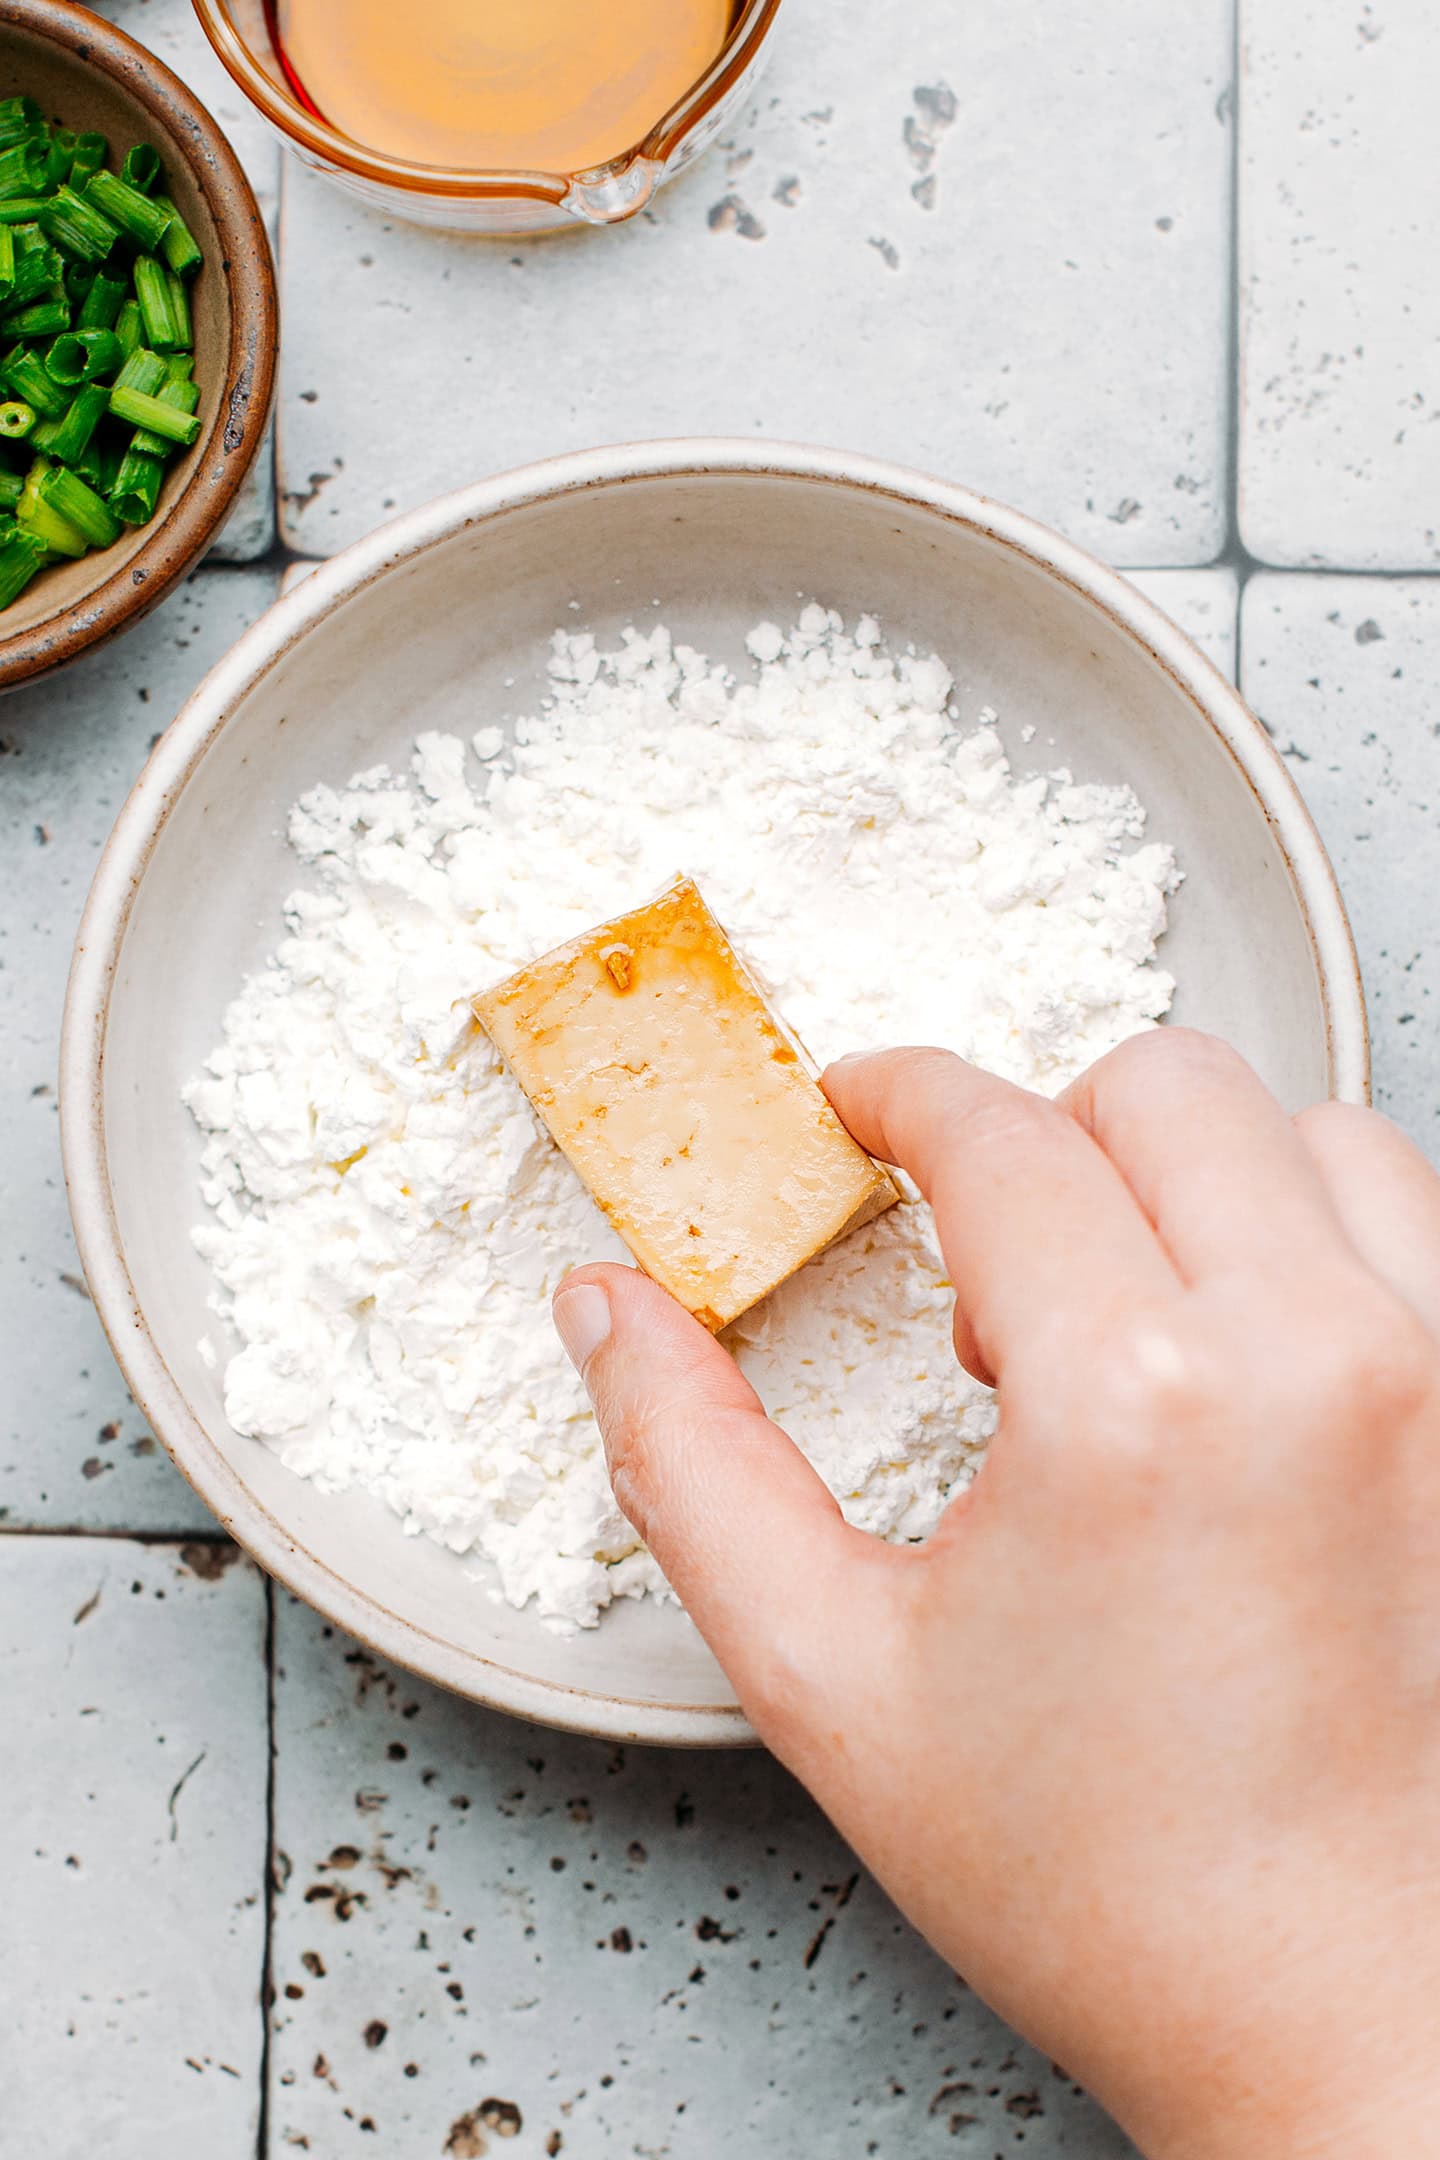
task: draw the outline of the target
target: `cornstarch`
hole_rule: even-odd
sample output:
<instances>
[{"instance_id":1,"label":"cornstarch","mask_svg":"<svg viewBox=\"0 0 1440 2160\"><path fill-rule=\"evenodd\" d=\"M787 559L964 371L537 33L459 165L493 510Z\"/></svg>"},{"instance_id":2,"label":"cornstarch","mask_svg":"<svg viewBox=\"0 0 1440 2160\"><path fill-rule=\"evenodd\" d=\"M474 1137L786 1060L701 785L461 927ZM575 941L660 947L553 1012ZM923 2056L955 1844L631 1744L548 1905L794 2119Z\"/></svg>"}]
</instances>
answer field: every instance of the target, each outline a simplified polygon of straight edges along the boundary
<instances>
[{"instance_id":1,"label":"cornstarch","mask_svg":"<svg viewBox=\"0 0 1440 2160\"><path fill-rule=\"evenodd\" d=\"M1174 983L1153 961L1178 873L1168 847L1143 841L1144 813L1129 789L1012 775L989 711L961 715L940 659L886 648L877 625L808 606L793 629L758 625L743 681L654 627L603 653L590 636L556 633L544 710L471 738L422 733L406 771L380 766L305 795L290 814L290 840L309 877L284 903L285 937L226 1012L222 1040L184 1096L204 1135L202 1252L218 1280L212 1303L229 1336L223 1386L229 1419L325 1491L365 1487L417 1532L493 1564L496 1593L562 1628L593 1625L611 1599L664 1591L663 1578L610 1497L594 1422L548 1317L550 1292L573 1264L627 1256L468 1014L470 994L689 872L785 1017L821 1064L850 1050L910 1042L944 1045L1025 1086L1053 1094L1095 1058L1167 1011ZM768 1407L826 1478L852 1522L894 1540L922 1540L980 1460L993 1427L992 1397L958 1370L950 1346L951 1297L928 1210L913 1197L791 1278L724 1337Z\"/></svg>"}]
</instances>

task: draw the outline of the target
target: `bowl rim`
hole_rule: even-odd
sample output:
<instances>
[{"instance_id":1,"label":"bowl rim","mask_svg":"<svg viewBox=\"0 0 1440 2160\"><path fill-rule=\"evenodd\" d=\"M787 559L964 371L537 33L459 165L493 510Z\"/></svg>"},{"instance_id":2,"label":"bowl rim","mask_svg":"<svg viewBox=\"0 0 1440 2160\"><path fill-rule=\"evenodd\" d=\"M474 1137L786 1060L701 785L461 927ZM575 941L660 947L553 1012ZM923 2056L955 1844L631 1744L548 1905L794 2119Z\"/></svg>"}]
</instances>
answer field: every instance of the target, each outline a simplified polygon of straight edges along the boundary
<instances>
[{"instance_id":1,"label":"bowl rim","mask_svg":"<svg viewBox=\"0 0 1440 2160\"><path fill-rule=\"evenodd\" d=\"M109 640L154 607L194 562L230 509L261 445L275 391L278 294L268 235L249 181L223 131L200 100L159 58L122 30L73 0L12 0L5 12L5 29L36 34L118 84L174 138L214 220L221 250L215 274L223 276L229 297L230 331L223 400L207 433L197 442L195 465L169 509L154 522L138 552L70 605L6 637L0 615L0 691L28 683Z\"/></svg>"},{"instance_id":2,"label":"bowl rim","mask_svg":"<svg viewBox=\"0 0 1440 2160\"><path fill-rule=\"evenodd\" d=\"M338 130L317 111L279 90L233 22L227 0L192 0L203 31L231 77L285 141L304 154L345 173L402 192L454 203L520 198L562 207L573 188L595 189L622 179L637 165L666 163L677 145L721 101L746 72L772 28L782 0L741 0L733 23L716 58L637 142L599 166L578 172L431 166L385 153ZM633 209L642 207L644 195L635 196Z\"/></svg>"},{"instance_id":3,"label":"bowl rim","mask_svg":"<svg viewBox=\"0 0 1440 2160\"><path fill-rule=\"evenodd\" d=\"M1370 1096L1368 1031L1355 946L1333 869L1294 782L1259 721L1223 676L1159 608L1116 572L1031 518L962 487L870 457L792 444L688 438L594 449L534 463L463 488L395 518L318 567L271 606L206 675L159 741L123 807L99 861L78 934L66 995L60 1062L61 1152L78 1250L98 1315L134 1397L179 1468L232 1536L278 1581L384 1658L488 1707L594 1737L691 1746L746 1745L755 1735L736 1704L647 1704L540 1680L453 1646L390 1610L299 1545L219 1454L170 1373L138 1303L125 1259L108 1178L103 1092L108 1012L135 895L171 810L240 702L313 627L385 575L458 534L520 507L663 477L789 479L856 490L937 514L1028 560L1086 598L1159 663L1228 753L1259 803L1288 867L1308 933L1322 999L1331 1095L1362 1104Z\"/></svg>"}]
</instances>

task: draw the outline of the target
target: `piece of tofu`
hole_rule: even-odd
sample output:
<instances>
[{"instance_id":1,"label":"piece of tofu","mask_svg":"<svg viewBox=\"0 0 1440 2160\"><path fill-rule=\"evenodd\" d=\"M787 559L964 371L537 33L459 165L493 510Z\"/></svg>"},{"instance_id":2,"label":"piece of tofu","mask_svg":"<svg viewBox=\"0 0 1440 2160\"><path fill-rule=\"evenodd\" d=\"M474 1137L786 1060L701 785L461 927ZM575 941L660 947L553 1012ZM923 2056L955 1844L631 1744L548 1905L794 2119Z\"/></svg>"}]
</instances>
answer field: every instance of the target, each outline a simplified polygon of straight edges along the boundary
<instances>
[{"instance_id":1,"label":"piece of tofu","mask_svg":"<svg viewBox=\"0 0 1440 2160\"><path fill-rule=\"evenodd\" d=\"M691 879L681 878L659 898L563 945L472 1001L473 1010L553 1136L641 1267L713 1331L725 1326L830 1244L893 1205L900 1196L893 1179L850 1137L819 1086L797 1042L774 1016Z\"/></svg>"}]
</instances>

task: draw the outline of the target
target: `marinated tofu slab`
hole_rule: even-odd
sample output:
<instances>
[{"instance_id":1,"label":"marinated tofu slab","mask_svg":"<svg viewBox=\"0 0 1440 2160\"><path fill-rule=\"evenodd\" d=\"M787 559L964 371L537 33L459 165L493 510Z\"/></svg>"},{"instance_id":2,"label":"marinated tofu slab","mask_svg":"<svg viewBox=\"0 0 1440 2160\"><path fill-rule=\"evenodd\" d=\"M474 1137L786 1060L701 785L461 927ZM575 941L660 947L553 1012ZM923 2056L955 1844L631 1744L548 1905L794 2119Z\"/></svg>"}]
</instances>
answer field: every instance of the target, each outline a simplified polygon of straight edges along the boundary
<instances>
[{"instance_id":1,"label":"marinated tofu slab","mask_svg":"<svg viewBox=\"0 0 1440 2160\"><path fill-rule=\"evenodd\" d=\"M691 878L683 877L654 901L562 945L471 1002L474 1011L547 1127L641 1267L714 1332L725 1326L826 1247L893 1205L901 1195L892 1178L849 1135L817 1083L797 1042L769 1007Z\"/></svg>"}]
</instances>

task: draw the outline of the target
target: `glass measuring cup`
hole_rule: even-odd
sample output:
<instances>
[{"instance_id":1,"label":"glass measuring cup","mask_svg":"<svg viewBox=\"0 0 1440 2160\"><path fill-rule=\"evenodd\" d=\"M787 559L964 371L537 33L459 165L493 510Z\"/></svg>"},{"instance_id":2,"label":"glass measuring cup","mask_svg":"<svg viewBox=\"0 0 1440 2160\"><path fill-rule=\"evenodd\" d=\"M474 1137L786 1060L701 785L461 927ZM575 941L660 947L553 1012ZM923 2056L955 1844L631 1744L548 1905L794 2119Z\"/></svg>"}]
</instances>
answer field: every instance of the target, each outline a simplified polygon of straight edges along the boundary
<instances>
[{"instance_id":1,"label":"glass measuring cup","mask_svg":"<svg viewBox=\"0 0 1440 2160\"><path fill-rule=\"evenodd\" d=\"M750 89L781 0L742 0L724 46L709 68L633 147L602 165L580 172L476 171L413 163L368 147L340 133L300 100L270 39L263 0L193 0L202 27L226 69L267 121L305 162L369 205L406 221L464 232L502 234L561 228L573 222L611 225L636 215L663 182L690 164L716 135Z\"/></svg>"}]
</instances>

